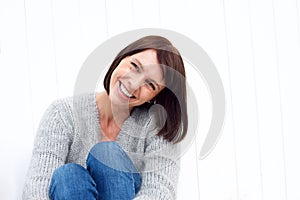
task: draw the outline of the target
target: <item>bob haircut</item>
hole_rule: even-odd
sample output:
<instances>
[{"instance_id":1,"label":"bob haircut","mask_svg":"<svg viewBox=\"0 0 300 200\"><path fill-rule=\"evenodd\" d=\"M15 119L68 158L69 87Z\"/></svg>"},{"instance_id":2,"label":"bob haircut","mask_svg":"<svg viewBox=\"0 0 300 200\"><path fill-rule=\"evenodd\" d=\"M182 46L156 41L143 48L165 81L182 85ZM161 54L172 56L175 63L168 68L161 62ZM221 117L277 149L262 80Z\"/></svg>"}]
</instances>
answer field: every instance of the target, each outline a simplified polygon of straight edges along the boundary
<instances>
[{"instance_id":1,"label":"bob haircut","mask_svg":"<svg viewBox=\"0 0 300 200\"><path fill-rule=\"evenodd\" d=\"M163 37L151 35L139 39L129 45L119 52L113 61L104 79L104 88L109 95L109 88L111 76L116 67L117 67L123 58L143 51L148 49L152 49L156 51L158 61L160 64L164 76L165 88L154 98L156 103L164 107L167 115L165 123L157 134L170 142L176 143L181 141L186 136L188 124L187 109L185 70L183 61L179 52L172 44L169 40ZM149 109L152 104L146 103L139 105Z\"/></svg>"}]
</instances>

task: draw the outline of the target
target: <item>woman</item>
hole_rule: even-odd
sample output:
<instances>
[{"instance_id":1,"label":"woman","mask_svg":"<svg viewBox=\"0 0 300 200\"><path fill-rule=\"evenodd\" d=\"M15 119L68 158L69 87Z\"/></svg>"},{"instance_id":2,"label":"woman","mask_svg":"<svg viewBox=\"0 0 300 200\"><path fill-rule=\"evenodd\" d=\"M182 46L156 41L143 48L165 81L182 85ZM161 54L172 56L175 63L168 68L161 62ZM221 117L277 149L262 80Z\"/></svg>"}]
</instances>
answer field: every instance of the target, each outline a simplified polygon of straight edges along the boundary
<instances>
[{"instance_id":1,"label":"woman","mask_svg":"<svg viewBox=\"0 0 300 200\"><path fill-rule=\"evenodd\" d=\"M93 94L86 94L58 100L52 103L43 116L36 137L32 157L23 192L23 199L110 199L114 200L125 199L175 199L179 165L178 157L179 149L177 144L185 137L187 129L187 116L185 70L182 59L178 51L166 38L159 36L146 36L130 44L119 53L112 63L104 79L104 92Z\"/></svg>"}]
</instances>

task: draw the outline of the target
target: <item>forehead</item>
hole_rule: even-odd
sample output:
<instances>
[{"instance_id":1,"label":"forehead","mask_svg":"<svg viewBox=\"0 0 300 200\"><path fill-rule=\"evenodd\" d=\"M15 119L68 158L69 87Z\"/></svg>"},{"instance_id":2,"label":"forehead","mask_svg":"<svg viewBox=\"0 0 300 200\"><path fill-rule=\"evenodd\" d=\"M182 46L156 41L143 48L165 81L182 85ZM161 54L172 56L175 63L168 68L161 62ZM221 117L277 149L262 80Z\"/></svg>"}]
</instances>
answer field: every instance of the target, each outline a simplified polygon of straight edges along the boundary
<instances>
[{"instance_id":1,"label":"forehead","mask_svg":"<svg viewBox=\"0 0 300 200\"><path fill-rule=\"evenodd\" d=\"M142 69L143 73L148 77L154 80L158 83L164 84L163 83L163 75L162 68L158 61L156 51L152 49L150 49L132 55L129 57L130 61L137 62L136 64L139 64Z\"/></svg>"},{"instance_id":2,"label":"forehead","mask_svg":"<svg viewBox=\"0 0 300 200\"><path fill-rule=\"evenodd\" d=\"M159 64L157 59L157 55L156 51L152 49L150 49L134 54L130 56L133 57L137 59L141 62L142 65L149 65L153 64L151 65Z\"/></svg>"}]
</instances>

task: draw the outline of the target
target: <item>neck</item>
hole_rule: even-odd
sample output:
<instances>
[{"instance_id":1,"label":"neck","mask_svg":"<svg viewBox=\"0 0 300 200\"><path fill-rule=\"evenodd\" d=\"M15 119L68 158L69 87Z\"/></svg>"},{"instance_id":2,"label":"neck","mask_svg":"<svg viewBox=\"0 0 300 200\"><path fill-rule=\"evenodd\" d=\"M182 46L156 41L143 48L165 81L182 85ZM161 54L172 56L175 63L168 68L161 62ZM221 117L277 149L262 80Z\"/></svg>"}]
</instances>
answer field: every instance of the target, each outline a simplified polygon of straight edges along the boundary
<instances>
[{"instance_id":1,"label":"neck","mask_svg":"<svg viewBox=\"0 0 300 200\"><path fill-rule=\"evenodd\" d=\"M129 115L130 111L128 111L128 108L123 108L123 110L120 106L114 105L112 105L111 101L107 93L106 92L96 93L96 101L99 113L99 116L101 123L109 125L111 123L116 123L121 127L123 123Z\"/></svg>"}]
</instances>

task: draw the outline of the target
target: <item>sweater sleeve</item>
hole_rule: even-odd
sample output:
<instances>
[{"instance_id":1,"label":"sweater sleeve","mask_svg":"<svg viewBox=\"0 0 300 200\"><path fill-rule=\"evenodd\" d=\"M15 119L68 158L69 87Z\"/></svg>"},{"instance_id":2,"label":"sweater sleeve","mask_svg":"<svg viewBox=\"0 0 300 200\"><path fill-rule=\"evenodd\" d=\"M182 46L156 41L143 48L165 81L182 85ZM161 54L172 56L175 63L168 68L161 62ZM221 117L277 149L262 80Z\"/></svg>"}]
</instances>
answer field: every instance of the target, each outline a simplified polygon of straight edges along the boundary
<instances>
[{"instance_id":1,"label":"sweater sleeve","mask_svg":"<svg viewBox=\"0 0 300 200\"><path fill-rule=\"evenodd\" d=\"M63 105L62 100L56 100L48 107L43 116L40 122L36 135L30 165L27 174L23 191L23 199L28 200L38 200L49 200L48 194L49 186L53 171L57 168L65 163L68 154L69 146L71 141L70 136L70 126L66 125L68 124L66 118L62 116L63 110Z\"/></svg>"},{"instance_id":2,"label":"sweater sleeve","mask_svg":"<svg viewBox=\"0 0 300 200\"><path fill-rule=\"evenodd\" d=\"M172 200L176 199L176 194L178 178L179 173L180 165L178 157L178 146L170 143L162 138L163 137L153 136L147 143L146 150L144 158L144 164L145 164L143 172L141 172L142 178L142 183L141 188L134 199L135 200Z\"/></svg>"}]
</instances>

